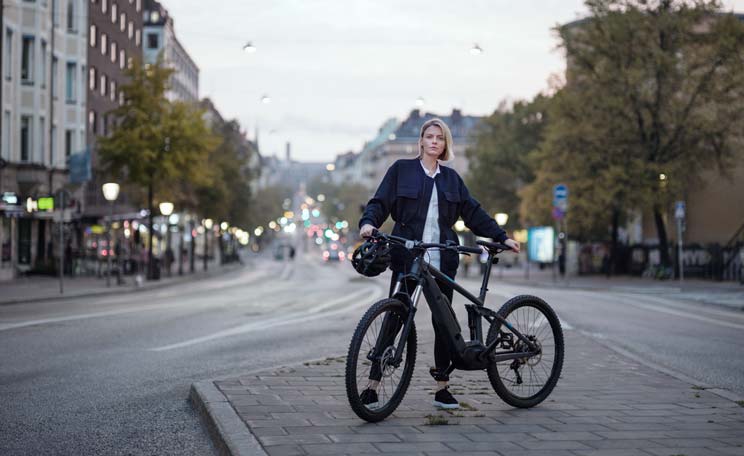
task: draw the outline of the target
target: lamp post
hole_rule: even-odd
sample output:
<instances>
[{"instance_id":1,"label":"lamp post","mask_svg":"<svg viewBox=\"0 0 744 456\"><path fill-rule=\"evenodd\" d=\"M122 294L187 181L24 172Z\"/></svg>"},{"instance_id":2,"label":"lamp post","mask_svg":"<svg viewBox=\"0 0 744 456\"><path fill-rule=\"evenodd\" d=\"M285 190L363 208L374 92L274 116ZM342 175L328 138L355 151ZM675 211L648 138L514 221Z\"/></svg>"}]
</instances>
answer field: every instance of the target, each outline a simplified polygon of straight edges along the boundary
<instances>
[{"instance_id":1,"label":"lamp post","mask_svg":"<svg viewBox=\"0 0 744 456\"><path fill-rule=\"evenodd\" d=\"M108 225L108 236L106 248L107 264L107 268L106 283L107 287L110 287L111 266L111 255L113 251L111 247L112 241L112 235L111 231L113 220L113 203L118 197L120 187L118 183L105 183L102 187L102 191L105 199L109 202L110 210L110 217Z\"/></svg>"},{"instance_id":2,"label":"lamp post","mask_svg":"<svg viewBox=\"0 0 744 456\"><path fill-rule=\"evenodd\" d=\"M207 271L208 269L208 254L209 234L213 226L213 219L208 218L203 221L204 229L205 227L204 233L205 237L204 242L204 270Z\"/></svg>"},{"instance_id":3,"label":"lamp post","mask_svg":"<svg viewBox=\"0 0 744 456\"><path fill-rule=\"evenodd\" d=\"M495 215L495 219L498 225L503 228L507 223L509 218L508 214L506 213L496 213ZM499 275L500 280L503 276L503 271L504 267L503 262L500 263L499 274Z\"/></svg>"},{"instance_id":4,"label":"lamp post","mask_svg":"<svg viewBox=\"0 0 744 456\"><path fill-rule=\"evenodd\" d=\"M165 218L166 231L165 248L165 260L167 271L169 278L171 275L171 266L170 257L171 253L170 248L170 217L173 212L174 207L173 203L169 202L161 202L159 205L159 209L161 213Z\"/></svg>"}]
</instances>

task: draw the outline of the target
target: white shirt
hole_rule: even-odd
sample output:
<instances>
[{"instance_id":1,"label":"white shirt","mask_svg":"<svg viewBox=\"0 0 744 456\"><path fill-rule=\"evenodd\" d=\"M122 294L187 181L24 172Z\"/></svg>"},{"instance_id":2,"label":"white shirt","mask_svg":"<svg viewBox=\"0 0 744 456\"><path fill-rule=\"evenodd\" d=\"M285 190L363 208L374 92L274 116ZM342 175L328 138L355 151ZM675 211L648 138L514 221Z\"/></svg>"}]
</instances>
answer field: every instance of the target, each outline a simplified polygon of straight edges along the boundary
<instances>
[{"instance_id":1,"label":"white shirt","mask_svg":"<svg viewBox=\"0 0 744 456\"><path fill-rule=\"evenodd\" d=\"M435 181L433 186L425 223L422 239L423 243L440 243L440 231L438 223L439 214L437 189ZM440 269L441 258L439 249L427 249L428 254L426 260L435 268ZM440 173L440 169L438 162L435 170L432 175L424 165L423 161L419 161L427 176L433 179L436 175Z\"/></svg>"}]
</instances>

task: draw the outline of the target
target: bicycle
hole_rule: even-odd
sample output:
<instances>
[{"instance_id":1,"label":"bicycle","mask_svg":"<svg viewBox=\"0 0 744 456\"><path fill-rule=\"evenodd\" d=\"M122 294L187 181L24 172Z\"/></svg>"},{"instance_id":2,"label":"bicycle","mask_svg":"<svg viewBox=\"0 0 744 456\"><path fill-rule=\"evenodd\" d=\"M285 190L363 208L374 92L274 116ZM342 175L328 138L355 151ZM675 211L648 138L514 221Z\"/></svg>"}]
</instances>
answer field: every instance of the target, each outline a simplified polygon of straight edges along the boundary
<instances>
[{"instance_id":1,"label":"bicycle","mask_svg":"<svg viewBox=\"0 0 744 456\"><path fill-rule=\"evenodd\" d=\"M497 313L484 305L492 265L498 263L498 254L511 249L506 245L484 241L476 241L488 252L488 261L484 273L479 296L475 297L460 285L424 260L427 248L447 249L466 254L480 254L481 248L460 246L452 242L441 244L411 240L375 231L369 241L406 248L414 255L410 272L399 275L391 297L374 303L361 318L351 340L346 363L345 383L348 400L356 415L369 422L381 421L394 412L404 397L413 374L417 343L414 319L419 298L423 292L435 320L445 329L453 360L443 374L448 375L455 370L486 370L491 385L499 397L509 405L520 408L534 407L546 399L557 384L564 360L564 342L560 321L550 306L540 298L528 295L517 296L507 301ZM436 279L444 281L473 304L465 304L468 314L469 342L463 339L460 326L447 298L436 283ZM378 401L373 404L364 404L359 392L368 388L371 380L378 381ZM491 323L484 345L482 318ZM403 285L409 279L417 285L411 295Z\"/></svg>"}]
</instances>

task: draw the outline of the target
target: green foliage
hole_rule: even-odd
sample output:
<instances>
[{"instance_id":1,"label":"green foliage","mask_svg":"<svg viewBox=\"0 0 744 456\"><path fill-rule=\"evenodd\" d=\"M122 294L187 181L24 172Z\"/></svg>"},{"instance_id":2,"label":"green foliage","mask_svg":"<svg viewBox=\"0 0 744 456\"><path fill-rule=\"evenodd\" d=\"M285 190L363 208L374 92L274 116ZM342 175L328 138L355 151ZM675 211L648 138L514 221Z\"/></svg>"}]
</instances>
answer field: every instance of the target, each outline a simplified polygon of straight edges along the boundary
<instances>
[{"instance_id":1,"label":"green foliage","mask_svg":"<svg viewBox=\"0 0 744 456\"><path fill-rule=\"evenodd\" d=\"M531 222L545 221L548 216L551 196L550 187L558 182L567 183L571 190L570 224L587 237L606 232L613 210L645 209L654 212L662 248L667 241L662 217L674 199L683 199L689 185L698 182L701 171L717 166L723 172L734 160L742 139L740 126L744 118L744 105L740 96L744 91L744 26L733 16L720 13L718 2L702 1L687 2L677 1L591 0L586 2L591 14L590 18L557 29L567 56L567 83L556 96L544 142L533 157L536 180L522 191L522 213L527 214ZM662 173L667 176L666 181L659 181Z\"/></svg>"},{"instance_id":2,"label":"green foliage","mask_svg":"<svg viewBox=\"0 0 744 456\"><path fill-rule=\"evenodd\" d=\"M211 180L197 187L195 193L198 206L204 215L217 220L223 220L234 226L249 227L251 223L251 207L254 203L250 185L252 180L256 178L255 173L249 166L249 162L253 154L257 153L253 144L248 141L241 132L239 123L234 120L226 121L217 118L212 126L212 134L218 139L218 143L210 152L207 161L207 167L212 176Z\"/></svg>"},{"instance_id":3,"label":"green foliage","mask_svg":"<svg viewBox=\"0 0 744 456\"><path fill-rule=\"evenodd\" d=\"M161 59L155 65L144 66L136 59L133 66L126 71L130 81L122 86L125 103L111 112L116 123L110 136L98 138L98 151L102 170L126 185L133 195L145 195L144 188L152 187L156 199L169 199L178 203L186 204L193 199L193 189L198 185L207 185L213 179L206 164L209 151L214 147L215 139L208 130L202 118L202 112L192 105L178 102L172 103L166 99L165 93L172 70L164 66Z\"/></svg>"},{"instance_id":4,"label":"green foliage","mask_svg":"<svg viewBox=\"0 0 744 456\"><path fill-rule=\"evenodd\" d=\"M539 94L531 101L517 101L508 109L504 103L478 126L475 133L473 146L466 151L469 161L467 185L488 213L505 212L509 214L512 222L519 222L519 201L518 192L524 185L534 180L534 173L528 157L537 147L543 136L543 132L547 123L550 98Z\"/></svg>"},{"instance_id":5,"label":"green foliage","mask_svg":"<svg viewBox=\"0 0 744 456\"><path fill-rule=\"evenodd\" d=\"M249 222L247 225L252 227L257 226L263 226L266 230L269 222L282 216L283 212L282 205L286 198L291 198L293 194L293 189L288 186L270 186L257 191L253 196L248 215Z\"/></svg>"}]
</instances>

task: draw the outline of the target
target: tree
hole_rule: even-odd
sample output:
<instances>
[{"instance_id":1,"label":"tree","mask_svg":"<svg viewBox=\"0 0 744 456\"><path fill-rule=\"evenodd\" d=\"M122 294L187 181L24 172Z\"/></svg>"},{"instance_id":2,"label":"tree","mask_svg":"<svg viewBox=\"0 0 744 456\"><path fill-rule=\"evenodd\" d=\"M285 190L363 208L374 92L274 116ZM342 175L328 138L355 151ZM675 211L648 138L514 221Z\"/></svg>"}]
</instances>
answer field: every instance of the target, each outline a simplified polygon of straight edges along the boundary
<instances>
[{"instance_id":1,"label":"tree","mask_svg":"<svg viewBox=\"0 0 744 456\"><path fill-rule=\"evenodd\" d=\"M510 214L510 219L516 222L520 220L518 191L525 185L534 180L534 173L528 158L542 140L544 129L547 123L550 98L544 95L538 95L531 101L517 101L509 108L503 102L496 111L479 124L474 135L474 144L466 152L469 162L467 183L470 190L489 213L505 212Z\"/></svg>"},{"instance_id":2,"label":"tree","mask_svg":"<svg viewBox=\"0 0 744 456\"><path fill-rule=\"evenodd\" d=\"M563 92L556 125L552 127L539 155L542 160L535 184L523 194L535 204L537 193L553 179L571 179L573 184L571 204L572 220L578 219L577 208L585 206L587 216L606 210L620 214L632 208L646 209L653 213L659 240L662 265L671 266L664 218L673 199L682 198L689 185L698 181L701 171L717 166L723 174L734 158L741 143L741 124L744 119L744 105L740 97L744 91L744 27L735 16L720 13L720 3L716 1L632 0L587 0L590 18L557 29L567 56L567 82Z\"/></svg>"},{"instance_id":3,"label":"tree","mask_svg":"<svg viewBox=\"0 0 744 456\"><path fill-rule=\"evenodd\" d=\"M214 219L227 221L232 226L248 226L250 222L251 189L250 185L255 176L249 166L249 161L252 154L256 153L252 145L245 137L240 129L240 125L236 120L224 121L218 118L212 126L213 135L217 138L217 145L210 151L208 159L208 167L212 175L212 179L204 185L199 186L196 190L196 198L199 211L206 216Z\"/></svg>"},{"instance_id":4,"label":"tree","mask_svg":"<svg viewBox=\"0 0 744 456\"><path fill-rule=\"evenodd\" d=\"M156 64L144 66L136 58L133 64L126 72L129 82L121 87L125 102L111 112L115 120L115 125L110 136L99 138L98 151L103 171L130 186L141 189L145 187L147 194L146 201L149 212L148 225L149 230L148 277L153 278L152 257L152 248L154 201L156 197L180 198L187 201L190 187L178 184L188 181L197 185L209 182L210 178L206 164L209 150L213 147L214 139L203 122L200 111L190 104L168 101L165 95L172 69L166 67L160 58Z\"/></svg>"}]
</instances>

